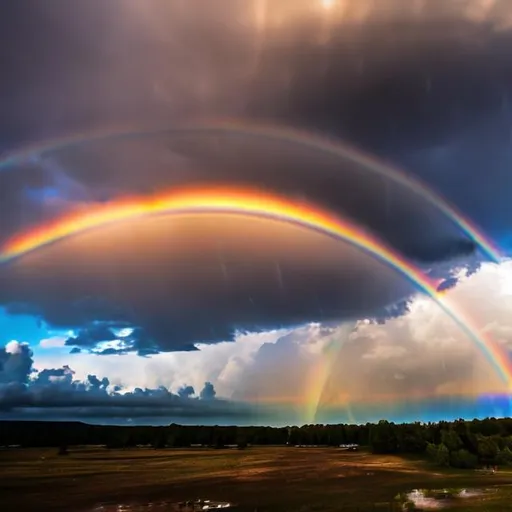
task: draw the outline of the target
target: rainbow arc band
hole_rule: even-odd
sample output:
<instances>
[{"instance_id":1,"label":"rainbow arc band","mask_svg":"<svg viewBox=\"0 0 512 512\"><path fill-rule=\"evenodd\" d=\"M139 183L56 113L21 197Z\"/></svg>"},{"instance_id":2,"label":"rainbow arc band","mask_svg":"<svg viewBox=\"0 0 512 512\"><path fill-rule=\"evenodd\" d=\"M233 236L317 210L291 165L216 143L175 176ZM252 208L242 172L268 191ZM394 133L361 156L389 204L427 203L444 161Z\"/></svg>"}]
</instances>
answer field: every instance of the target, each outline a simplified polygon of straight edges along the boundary
<instances>
[{"instance_id":1,"label":"rainbow arc band","mask_svg":"<svg viewBox=\"0 0 512 512\"><path fill-rule=\"evenodd\" d=\"M0 262L5 264L44 247L78 234L114 223L156 214L174 216L197 214L225 214L249 216L300 226L339 240L348 242L391 267L414 284L418 290L429 296L457 325L460 330L475 344L510 390L512 379L512 368L508 357L498 344L484 334L451 302L447 293L439 293L434 282L400 255L379 240L356 225L310 204L292 202L287 199L258 190L250 189L209 187L203 188L176 190L149 198L145 197L118 201L95 208L86 213L73 214L18 235L4 245L0 253Z\"/></svg>"},{"instance_id":2,"label":"rainbow arc band","mask_svg":"<svg viewBox=\"0 0 512 512\"><path fill-rule=\"evenodd\" d=\"M144 129L140 127L118 128L84 132L53 139L31 145L6 155L0 159L0 171L14 166L34 156L99 142L131 139L155 136L185 136L189 135L214 136L221 134L254 137L297 144L322 153L335 156L358 165L370 172L380 175L397 183L437 207L470 238L476 243L491 261L500 262L502 258L500 251L473 223L453 206L426 184L403 171L343 142L306 131L284 126L251 122L237 119L231 120L196 121L179 124L173 127L156 127Z\"/></svg>"}]
</instances>

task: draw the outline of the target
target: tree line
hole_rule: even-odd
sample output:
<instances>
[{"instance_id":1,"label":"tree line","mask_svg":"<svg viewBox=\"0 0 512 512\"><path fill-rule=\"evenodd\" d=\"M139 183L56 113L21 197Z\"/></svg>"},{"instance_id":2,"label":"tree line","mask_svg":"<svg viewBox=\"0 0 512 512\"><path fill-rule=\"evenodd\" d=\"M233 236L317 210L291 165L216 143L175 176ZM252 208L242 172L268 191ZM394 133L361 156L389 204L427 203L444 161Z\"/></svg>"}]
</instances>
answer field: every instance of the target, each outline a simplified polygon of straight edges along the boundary
<instances>
[{"instance_id":1,"label":"tree line","mask_svg":"<svg viewBox=\"0 0 512 512\"><path fill-rule=\"evenodd\" d=\"M41 447L60 447L60 453L66 453L65 447L76 445L101 445L112 450L140 446L151 446L156 449L189 447L195 445L219 448L230 446L244 448L250 445L328 446L335 447L344 444L356 444L362 447L367 447L375 454L415 454L427 457L438 465L462 468L474 468L484 465L512 465L512 418L501 419L489 418L482 420L458 420L450 422L398 424L383 420L375 424L354 425L350 424L326 425L310 425L286 427L189 426L173 424L166 426L117 426L93 425L77 422L40 422L6 421L0 422L0 446Z\"/></svg>"}]
</instances>

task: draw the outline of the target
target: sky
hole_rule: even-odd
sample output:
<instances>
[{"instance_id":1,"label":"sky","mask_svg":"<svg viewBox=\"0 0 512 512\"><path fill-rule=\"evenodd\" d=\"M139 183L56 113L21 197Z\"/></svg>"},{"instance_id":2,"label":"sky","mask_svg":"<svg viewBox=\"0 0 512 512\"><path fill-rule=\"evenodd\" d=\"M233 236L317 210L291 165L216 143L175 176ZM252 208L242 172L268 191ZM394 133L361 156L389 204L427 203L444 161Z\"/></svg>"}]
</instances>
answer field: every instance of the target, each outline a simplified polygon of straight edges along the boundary
<instances>
[{"instance_id":1,"label":"sky","mask_svg":"<svg viewBox=\"0 0 512 512\"><path fill-rule=\"evenodd\" d=\"M512 151L512 9L506 0L362 0L356 3L343 0L219 0L209 7L198 0L120 0L41 3L29 0L22 6L12 3L1 20L0 145L0 419L78 419L95 423L299 424L316 422L419 421L510 415L512 328L512 213L510 200ZM496 247L497 260L480 246L481 239Z\"/></svg>"}]
</instances>

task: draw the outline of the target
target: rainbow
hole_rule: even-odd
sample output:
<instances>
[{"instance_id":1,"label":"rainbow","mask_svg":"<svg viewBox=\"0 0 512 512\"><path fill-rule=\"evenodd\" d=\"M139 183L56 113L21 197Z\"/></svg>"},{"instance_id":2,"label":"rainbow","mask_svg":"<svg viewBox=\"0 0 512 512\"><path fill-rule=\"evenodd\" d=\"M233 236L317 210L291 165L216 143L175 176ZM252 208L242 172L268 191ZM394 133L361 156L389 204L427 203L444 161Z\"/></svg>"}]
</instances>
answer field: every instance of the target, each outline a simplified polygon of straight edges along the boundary
<instances>
[{"instance_id":1,"label":"rainbow","mask_svg":"<svg viewBox=\"0 0 512 512\"><path fill-rule=\"evenodd\" d=\"M340 141L289 127L254 123L243 120L228 120L191 123L187 123L171 127L146 129L124 128L95 131L58 138L30 146L7 155L0 160L0 170L16 165L36 154L50 153L100 141L146 137L161 135L217 135L221 133L246 136L253 136L297 144L350 161L372 172L392 180L423 198L439 209L459 227L465 234L471 238L492 261L500 262L502 257L499 250L473 223L446 200L427 185L403 171Z\"/></svg>"},{"instance_id":2,"label":"rainbow","mask_svg":"<svg viewBox=\"0 0 512 512\"><path fill-rule=\"evenodd\" d=\"M9 262L43 247L83 232L118 222L158 214L187 215L201 213L222 213L256 217L295 225L315 231L338 240L346 241L393 268L416 285L418 289L432 298L447 315L457 324L459 328L480 350L510 390L512 381L512 369L507 356L494 341L478 332L478 328L472 325L471 321L449 301L449 294L439 294L434 283L418 269L370 234L351 223L305 202L300 204L262 191L247 189L221 189L212 187L205 188L177 190L147 198L136 198L112 202L83 213L73 214L21 234L7 241L0 253L0 262Z\"/></svg>"},{"instance_id":3,"label":"rainbow","mask_svg":"<svg viewBox=\"0 0 512 512\"><path fill-rule=\"evenodd\" d=\"M315 424L319 406L327 384L332 373L333 367L337 360L343 344L343 342L332 338L322 352L320 360L314 368L312 373L309 377L309 383L307 387L307 393L305 399L306 406L304 422L308 424ZM349 423L357 423L350 404L347 400L345 407L348 417Z\"/></svg>"}]
</instances>

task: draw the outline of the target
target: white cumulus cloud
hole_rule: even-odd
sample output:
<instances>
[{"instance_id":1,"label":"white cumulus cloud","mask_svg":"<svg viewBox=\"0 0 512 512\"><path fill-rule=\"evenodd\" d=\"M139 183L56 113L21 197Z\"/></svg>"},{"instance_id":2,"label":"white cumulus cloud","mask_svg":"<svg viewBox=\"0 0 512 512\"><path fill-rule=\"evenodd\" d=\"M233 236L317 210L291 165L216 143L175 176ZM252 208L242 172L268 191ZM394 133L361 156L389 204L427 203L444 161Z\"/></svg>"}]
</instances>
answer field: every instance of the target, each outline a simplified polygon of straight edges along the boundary
<instances>
[{"instance_id":1,"label":"white cumulus cloud","mask_svg":"<svg viewBox=\"0 0 512 512\"><path fill-rule=\"evenodd\" d=\"M66 338L61 336L53 336L53 337L42 339L39 344L40 347L45 349L56 348L60 348L65 346Z\"/></svg>"},{"instance_id":2,"label":"white cumulus cloud","mask_svg":"<svg viewBox=\"0 0 512 512\"><path fill-rule=\"evenodd\" d=\"M477 394L505 390L504 382L487 360L483 350L475 345L445 313L428 297L416 296L407 314L380 324L363 321L328 327L313 324L290 330L279 330L255 334L240 334L234 342L200 346L200 351L160 354L145 359L133 354L119 356L99 356L91 354L36 356L36 367L58 367L68 363L76 373L77 378L85 378L88 373L109 377L111 383L133 388L139 386L150 387L165 386L174 391L187 384L199 390L206 380L212 382L220 397L251 401L307 403L313 388L317 388L321 379L326 380L319 400L326 405L348 399L363 402L384 399L400 400L409 396L428 397L449 394ZM505 350L512 345L512 295L507 283L512 282L512 261L506 261L499 265L485 263L477 273L461 279L458 286L448 291L450 299L483 334L492 339ZM15 350L16 345L9 345L9 350Z\"/></svg>"}]
</instances>

